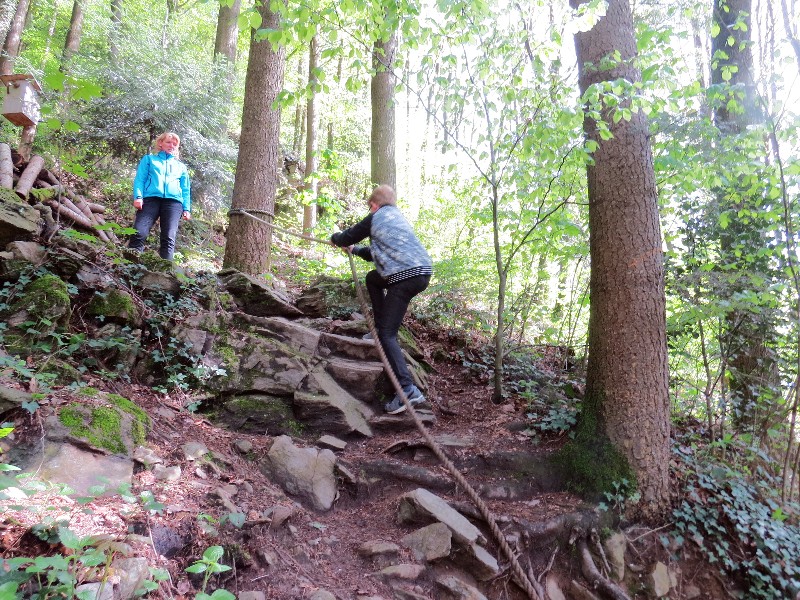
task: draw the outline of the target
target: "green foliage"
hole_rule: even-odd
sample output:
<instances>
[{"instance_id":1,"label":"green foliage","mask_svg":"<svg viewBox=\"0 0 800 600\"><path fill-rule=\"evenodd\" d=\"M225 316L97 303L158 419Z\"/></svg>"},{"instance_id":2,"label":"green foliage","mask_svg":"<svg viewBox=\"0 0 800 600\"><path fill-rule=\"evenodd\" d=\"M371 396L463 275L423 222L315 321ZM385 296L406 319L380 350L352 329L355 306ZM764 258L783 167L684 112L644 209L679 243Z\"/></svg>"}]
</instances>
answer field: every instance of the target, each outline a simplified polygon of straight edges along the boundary
<instances>
[{"instance_id":1,"label":"green foliage","mask_svg":"<svg viewBox=\"0 0 800 600\"><path fill-rule=\"evenodd\" d=\"M105 580L112 560L116 554L128 555L132 551L129 545L108 536L89 536L81 538L64 525L54 523L48 527L39 526L32 529L35 535L46 542L54 544L59 543L72 552L64 555L58 554L47 556L6 558L0 562L0 597L6 599L29 598L39 600L51 598L62 598L84 600L88 598L88 592L76 593L76 587L84 580Z\"/></svg>"},{"instance_id":2,"label":"green foliage","mask_svg":"<svg viewBox=\"0 0 800 600\"><path fill-rule=\"evenodd\" d=\"M208 582L211 576L224 572L229 571L231 567L220 562L224 554L224 549L220 546L211 546L205 550L201 558L185 569L188 573L203 574L203 579L200 593L195 598L211 599L211 598L223 600L235 598L236 597L224 590L216 590L212 595L205 594Z\"/></svg>"},{"instance_id":3,"label":"green foliage","mask_svg":"<svg viewBox=\"0 0 800 600\"><path fill-rule=\"evenodd\" d=\"M681 503L674 511L672 517L675 528L671 538L679 546L690 543L698 547L712 563L717 563L724 577L735 576L741 579L747 589L748 597L765 599L793 597L800 591L800 566L797 561L800 551L800 530L796 521L796 515L800 514L800 506L781 504L774 489L778 483L761 470L756 479L733 469L703 452L699 454L693 445L681 445L676 448L675 455L681 464L684 477ZM661 541L668 546L672 543L666 537ZM788 514L794 515L792 521L788 520Z\"/></svg>"}]
</instances>

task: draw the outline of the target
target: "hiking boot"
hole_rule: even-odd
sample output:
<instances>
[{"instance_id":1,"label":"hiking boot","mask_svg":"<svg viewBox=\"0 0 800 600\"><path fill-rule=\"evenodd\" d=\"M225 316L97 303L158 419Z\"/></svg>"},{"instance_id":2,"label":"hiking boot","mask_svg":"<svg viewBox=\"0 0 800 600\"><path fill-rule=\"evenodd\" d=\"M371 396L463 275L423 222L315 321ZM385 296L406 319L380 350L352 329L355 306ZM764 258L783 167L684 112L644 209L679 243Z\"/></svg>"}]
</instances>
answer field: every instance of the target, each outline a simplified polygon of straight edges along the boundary
<instances>
[{"instance_id":1,"label":"hiking boot","mask_svg":"<svg viewBox=\"0 0 800 600\"><path fill-rule=\"evenodd\" d=\"M387 414L392 415L399 414L406 411L407 407L398 393L391 402L385 405L384 409ZM423 394L416 386L412 386L411 391L406 394L409 403L413 406L424 403L426 400Z\"/></svg>"}]
</instances>

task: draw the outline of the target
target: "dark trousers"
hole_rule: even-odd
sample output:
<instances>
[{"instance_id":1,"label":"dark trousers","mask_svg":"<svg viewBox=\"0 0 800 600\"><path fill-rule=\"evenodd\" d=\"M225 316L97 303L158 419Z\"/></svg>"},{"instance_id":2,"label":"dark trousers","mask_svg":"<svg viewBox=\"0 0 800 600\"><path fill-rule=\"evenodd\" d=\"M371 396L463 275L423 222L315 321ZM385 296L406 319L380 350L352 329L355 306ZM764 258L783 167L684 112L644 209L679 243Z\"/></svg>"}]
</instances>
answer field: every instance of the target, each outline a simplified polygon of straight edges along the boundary
<instances>
[{"instance_id":1,"label":"dark trousers","mask_svg":"<svg viewBox=\"0 0 800 600\"><path fill-rule=\"evenodd\" d=\"M379 339L389 362L404 392L409 393L413 384L413 380L407 366L397 339L398 332L410 302L412 298L427 288L430 281L430 275L422 275L403 280L391 285L373 269L366 276L366 286L371 299L374 319Z\"/></svg>"},{"instance_id":2,"label":"dark trousers","mask_svg":"<svg viewBox=\"0 0 800 600\"><path fill-rule=\"evenodd\" d=\"M162 259L172 260L175 247L175 240L183 210L182 201L155 197L144 197L143 202L143 208L136 213L134 228L138 231L130 238L129 248L142 252L146 240L157 219L160 221L160 246L159 253Z\"/></svg>"}]
</instances>

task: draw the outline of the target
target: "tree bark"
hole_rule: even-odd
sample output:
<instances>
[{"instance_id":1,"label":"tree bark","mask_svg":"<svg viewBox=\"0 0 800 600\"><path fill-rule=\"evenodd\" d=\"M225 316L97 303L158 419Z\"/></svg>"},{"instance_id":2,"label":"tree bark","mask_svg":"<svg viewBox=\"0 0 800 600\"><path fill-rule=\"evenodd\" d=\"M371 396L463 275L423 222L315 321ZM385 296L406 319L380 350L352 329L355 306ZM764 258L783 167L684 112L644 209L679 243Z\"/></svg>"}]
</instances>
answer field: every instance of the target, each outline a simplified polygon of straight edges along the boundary
<instances>
[{"instance_id":1,"label":"tree bark","mask_svg":"<svg viewBox=\"0 0 800 600\"><path fill-rule=\"evenodd\" d=\"M303 233L310 234L316 224L317 209L316 202L316 195L317 191L316 178L317 163L316 156L317 132L316 99L318 80L316 73L318 62L318 39L315 35L310 42L308 78L309 94L306 111L306 122L305 175L304 188L306 192L306 201L303 214Z\"/></svg>"},{"instance_id":2,"label":"tree bark","mask_svg":"<svg viewBox=\"0 0 800 600\"><path fill-rule=\"evenodd\" d=\"M597 149L587 169L591 257L590 290L589 353L585 399L578 433L588 445L591 438L606 437L635 473L641 497L640 509L644 517L659 517L669 507L669 410L664 280L657 194L647 121L643 113L635 111L629 121L624 119L614 124L610 114L603 115L614 137L606 141L598 134L598 123L587 117L583 120L586 137L597 143ZM627 0L609 0L607 12L589 31L576 34L580 92L597 83L622 79L634 83L642 79L635 65L636 47L631 13ZM608 69L599 66L617 51L622 58ZM570 0L575 9L585 0Z\"/></svg>"},{"instance_id":3,"label":"tree bark","mask_svg":"<svg viewBox=\"0 0 800 600\"><path fill-rule=\"evenodd\" d=\"M273 108L273 104L283 85L285 58L285 47L274 49L267 39L257 40L254 32L251 39L251 46L246 77L242 122L242 129L232 201L232 210L252 209L260 219L271 222L274 209L278 175L279 157L280 108ZM272 231L270 227L235 211L231 218L223 265L254 275L263 274L269 271ZM262 28L279 28L279 16L269 9L269 2L259 8L262 18Z\"/></svg>"},{"instance_id":4,"label":"tree bark","mask_svg":"<svg viewBox=\"0 0 800 600\"><path fill-rule=\"evenodd\" d=\"M117 43L122 24L122 0L111 0L111 28L109 34L109 45L112 64L116 64L119 53L119 48Z\"/></svg>"},{"instance_id":5,"label":"tree bark","mask_svg":"<svg viewBox=\"0 0 800 600\"><path fill-rule=\"evenodd\" d=\"M70 23L65 42L62 58L62 66L66 66L74 54L78 52L80 45L84 15L84 4L85 0L74 0Z\"/></svg>"},{"instance_id":6,"label":"tree bark","mask_svg":"<svg viewBox=\"0 0 800 600\"><path fill-rule=\"evenodd\" d=\"M26 167L21 174L15 190L18 196L24 199L26 199L32 187L44 165L44 159L40 156L36 155L31 158Z\"/></svg>"},{"instance_id":7,"label":"tree bark","mask_svg":"<svg viewBox=\"0 0 800 600\"><path fill-rule=\"evenodd\" d=\"M371 133L371 178L374 185L386 184L396 189L395 138L395 110L393 65L397 49L397 34L393 30L387 40L376 40L373 50L373 68L375 72L371 82L371 106L372 110Z\"/></svg>"},{"instance_id":8,"label":"tree bark","mask_svg":"<svg viewBox=\"0 0 800 600\"><path fill-rule=\"evenodd\" d=\"M749 127L760 120L753 74L753 60L751 30L752 0L714 0L712 19L720 32L711 40L711 84L720 90L712 101L714 122L722 137L746 136ZM771 310L763 307L758 310L736 309L727 314L722 344L728 349L729 381L733 426L740 431L752 430L757 435L764 434L765 418L759 415L759 407L769 409L766 391L778 384L776 357L771 347L774 337ZM769 235L757 220L749 223L734 217L727 227L717 229L724 262L737 264L737 278L732 281L728 294L730 298L753 289L752 277L770 278L770 257L756 258L749 249ZM764 210L765 202L760 192L753 193L733 180L730 186L714 190L719 211ZM734 99L733 93L742 110L732 110L729 101ZM741 254L747 255L745 261L740 258ZM732 160L742 160L734 155Z\"/></svg>"},{"instance_id":9,"label":"tree bark","mask_svg":"<svg viewBox=\"0 0 800 600\"><path fill-rule=\"evenodd\" d=\"M0 187L7 189L13 189L13 164L11 156L11 150L9 145L5 143L0 143Z\"/></svg>"},{"instance_id":10,"label":"tree bark","mask_svg":"<svg viewBox=\"0 0 800 600\"><path fill-rule=\"evenodd\" d=\"M0 56L0 74L4 75L13 73L14 58L18 57L22 33L24 29L25 20L29 5L29 0L19 0L16 10L10 24L4 43L2 56Z\"/></svg>"},{"instance_id":11,"label":"tree bark","mask_svg":"<svg viewBox=\"0 0 800 600\"><path fill-rule=\"evenodd\" d=\"M13 2L3 1L5 2L0 3L0 40L5 41L9 31L16 7Z\"/></svg>"},{"instance_id":12,"label":"tree bark","mask_svg":"<svg viewBox=\"0 0 800 600\"><path fill-rule=\"evenodd\" d=\"M237 54L238 26L238 19L241 8L241 0L234 0L231 6L220 5L218 16L214 50L214 57L224 57L232 68L236 61Z\"/></svg>"}]
</instances>

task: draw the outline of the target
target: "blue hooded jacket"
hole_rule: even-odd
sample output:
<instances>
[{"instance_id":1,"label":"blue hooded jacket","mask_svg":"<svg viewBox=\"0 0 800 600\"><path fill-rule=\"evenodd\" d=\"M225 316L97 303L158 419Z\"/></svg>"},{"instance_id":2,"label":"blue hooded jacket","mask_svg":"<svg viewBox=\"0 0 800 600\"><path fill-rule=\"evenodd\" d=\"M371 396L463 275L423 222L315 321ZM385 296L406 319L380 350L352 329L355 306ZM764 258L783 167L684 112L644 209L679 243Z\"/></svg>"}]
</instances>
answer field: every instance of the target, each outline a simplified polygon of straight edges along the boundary
<instances>
[{"instance_id":1,"label":"blue hooded jacket","mask_svg":"<svg viewBox=\"0 0 800 600\"><path fill-rule=\"evenodd\" d=\"M133 185L133 198L155 197L175 200L182 202L183 210L187 212L191 212L190 180L186 165L171 154L161 151L156 154L146 154L139 163Z\"/></svg>"}]
</instances>

